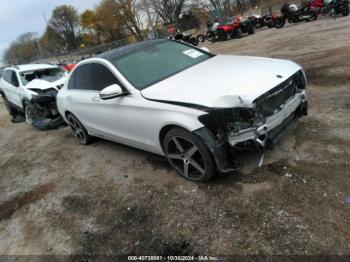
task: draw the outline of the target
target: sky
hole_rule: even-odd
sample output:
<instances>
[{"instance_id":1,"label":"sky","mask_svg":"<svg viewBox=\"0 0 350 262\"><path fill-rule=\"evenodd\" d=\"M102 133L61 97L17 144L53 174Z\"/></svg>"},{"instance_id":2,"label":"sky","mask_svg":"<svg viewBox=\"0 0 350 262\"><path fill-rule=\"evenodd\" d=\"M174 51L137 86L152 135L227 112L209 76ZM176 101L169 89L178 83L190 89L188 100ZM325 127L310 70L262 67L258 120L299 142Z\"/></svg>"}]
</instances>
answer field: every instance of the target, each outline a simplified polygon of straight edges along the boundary
<instances>
[{"instance_id":1,"label":"sky","mask_svg":"<svg viewBox=\"0 0 350 262\"><path fill-rule=\"evenodd\" d=\"M2 0L0 3L0 67L1 65L3 52L13 40L14 40L21 34L27 32L36 32L40 34L44 32L46 25L43 15L44 12L48 20L49 19L54 8L59 5L66 4L74 6L78 11L80 13L86 9L93 7L101 1L99 0Z\"/></svg>"}]
</instances>

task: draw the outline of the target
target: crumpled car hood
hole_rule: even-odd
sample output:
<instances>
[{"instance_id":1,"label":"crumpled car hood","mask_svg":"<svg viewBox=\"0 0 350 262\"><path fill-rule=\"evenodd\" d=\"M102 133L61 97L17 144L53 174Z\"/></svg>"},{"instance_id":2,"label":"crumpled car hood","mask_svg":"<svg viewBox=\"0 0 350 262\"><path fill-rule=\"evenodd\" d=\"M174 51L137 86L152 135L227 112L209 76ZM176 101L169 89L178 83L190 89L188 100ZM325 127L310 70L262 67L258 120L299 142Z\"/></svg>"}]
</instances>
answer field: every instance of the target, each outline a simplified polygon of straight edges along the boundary
<instances>
[{"instance_id":1,"label":"crumpled car hood","mask_svg":"<svg viewBox=\"0 0 350 262\"><path fill-rule=\"evenodd\" d=\"M63 77L55 81L49 81L41 79L35 79L30 82L26 85L24 87L28 89L39 89L43 90L51 88L54 88L59 89L57 86L63 85L65 82L67 77Z\"/></svg>"},{"instance_id":2,"label":"crumpled car hood","mask_svg":"<svg viewBox=\"0 0 350 262\"><path fill-rule=\"evenodd\" d=\"M209 107L221 107L250 106L255 99L287 79L302 68L292 61L277 59L244 56L222 55L218 55L210 59L183 71L153 85L141 91L142 95L148 99L164 101L194 104Z\"/></svg>"}]
</instances>

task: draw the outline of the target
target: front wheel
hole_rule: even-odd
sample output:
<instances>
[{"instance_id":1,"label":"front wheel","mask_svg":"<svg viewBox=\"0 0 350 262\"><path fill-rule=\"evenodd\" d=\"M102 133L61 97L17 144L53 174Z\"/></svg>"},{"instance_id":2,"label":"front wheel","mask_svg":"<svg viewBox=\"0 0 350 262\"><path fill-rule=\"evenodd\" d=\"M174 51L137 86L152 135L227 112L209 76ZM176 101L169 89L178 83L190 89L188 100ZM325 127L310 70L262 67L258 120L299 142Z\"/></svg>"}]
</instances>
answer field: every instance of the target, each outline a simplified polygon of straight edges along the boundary
<instances>
[{"instance_id":1,"label":"front wheel","mask_svg":"<svg viewBox=\"0 0 350 262\"><path fill-rule=\"evenodd\" d=\"M70 114L68 114L67 118L68 122L73 134L76 138L80 144L86 145L92 142L93 138L90 136L85 128L81 123L74 115Z\"/></svg>"},{"instance_id":2,"label":"front wheel","mask_svg":"<svg viewBox=\"0 0 350 262\"><path fill-rule=\"evenodd\" d=\"M255 31L254 27L249 27L247 32L249 33L247 34L254 34L255 32Z\"/></svg>"},{"instance_id":3,"label":"front wheel","mask_svg":"<svg viewBox=\"0 0 350 262\"><path fill-rule=\"evenodd\" d=\"M216 166L212 155L208 148L204 143L201 138L190 132L180 128L172 128L165 136L163 143L163 150L170 164L175 170L179 174L189 180L197 182L202 182L210 180L216 174Z\"/></svg>"},{"instance_id":4,"label":"front wheel","mask_svg":"<svg viewBox=\"0 0 350 262\"><path fill-rule=\"evenodd\" d=\"M284 27L286 21L285 20L283 17L278 17L277 19L276 17L275 26L277 29Z\"/></svg>"},{"instance_id":5,"label":"front wheel","mask_svg":"<svg viewBox=\"0 0 350 262\"><path fill-rule=\"evenodd\" d=\"M269 19L266 23L268 28L272 28L275 27L275 23L273 19Z\"/></svg>"},{"instance_id":6,"label":"front wheel","mask_svg":"<svg viewBox=\"0 0 350 262\"><path fill-rule=\"evenodd\" d=\"M235 30L234 33L234 37L237 38L241 38L243 34L243 32L241 28L239 28Z\"/></svg>"},{"instance_id":7,"label":"front wheel","mask_svg":"<svg viewBox=\"0 0 350 262\"><path fill-rule=\"evenodd\" d=\"M213 42L215 39L215 35L213 31L208 31L206 35L206 37L208 40L209 41Z\"/></svg>"}]
</instances>

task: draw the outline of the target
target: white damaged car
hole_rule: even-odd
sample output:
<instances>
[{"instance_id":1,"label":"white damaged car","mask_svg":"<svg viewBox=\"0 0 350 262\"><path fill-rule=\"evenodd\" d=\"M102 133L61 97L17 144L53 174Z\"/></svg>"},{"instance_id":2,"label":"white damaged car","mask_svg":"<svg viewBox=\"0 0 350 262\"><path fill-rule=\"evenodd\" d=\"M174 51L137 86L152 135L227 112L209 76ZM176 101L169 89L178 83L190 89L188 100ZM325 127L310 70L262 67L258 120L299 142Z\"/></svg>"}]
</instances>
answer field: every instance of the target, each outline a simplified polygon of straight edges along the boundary
<instances>
[{"instance_id":1,"label":"white damaged car","mask_svg":"<svg viewBox=\"0 0 350 262\"><path fill-rule=\"evenodd\" d=\"M67 73L59 67L55 65L45 64L28 64L26 65L22 65L6 67L3 72L0 82L0 92L3 98L9 113L14 117L20 112L25 115L26 121L41 129L46 129L53 128L62 123L62 119L59 114L56 103L56 96L58 92L62 87L67 77Z\"/></svg>"},{"instance_id":2,"label":"white damaged car","mask_svg":"<svg viewBox=\"0 0 350 262\"><path fill-rule=\"evenodd\" d=\"M83 144L88 144L94 136L114 141L166 156L170 164L179 174L192 181L205 181L218 174L236 171L240 167L235 158L241 148L255 146L264 148L271 147L290 125L298 118L307 114L306 77L301 67L294 62L276 59L223 55L216 55L189 45L171 40L154 40L123 47L101 54L97 57L81 61L72 72L68 80L57 96L57 100L59 111L71 128L78 141Z\"/></svg>"}]
</instances>

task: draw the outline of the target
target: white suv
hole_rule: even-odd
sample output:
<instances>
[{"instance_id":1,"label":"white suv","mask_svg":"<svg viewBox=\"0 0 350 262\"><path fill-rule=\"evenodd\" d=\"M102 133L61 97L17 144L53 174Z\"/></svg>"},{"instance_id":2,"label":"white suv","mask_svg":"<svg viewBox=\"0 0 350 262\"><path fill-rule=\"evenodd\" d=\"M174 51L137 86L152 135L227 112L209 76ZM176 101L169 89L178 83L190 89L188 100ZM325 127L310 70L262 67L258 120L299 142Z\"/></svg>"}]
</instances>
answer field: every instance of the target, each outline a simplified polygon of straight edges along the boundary
<instances>
[{"instance_id":1,"label":"white suv","mask_svg":"<svg viewBox=\"0 0 350 262\"><path fill-rule=\"evenodd\" d=\"M240 148L255 145L262 147L270 147L283 132L294 120L307 114L306 81L305 74L300 66L293 62L284 60L241 56L215 55L189 45L171 40L156 40L139 43L116 49L79 63L70 75L69 79L58 94L57 99L59 111L71 128L78 141L83 144L90 143L92 135L115 141L158 154L166 156L170 163L179 174L192 181L204 181L210 179L214 174L234 171L239 168L234 158Z\"/></svg>"},{"instance_id":2,"label":"white suv","mask_svg":"<svg viewBox=\"0 0 350 262\"><path fill-rule=\"evenodd\" d=\"M42 94L53 93L55 96L66 80L67 75L62 69L57 66L48 64L26 64L28 65L11 66L5 68L0 79L0 93L2 96L9 112L13 117L19 112L27 113L28 105L30 104L34 96Z\"/></svg>"}]
</instances>

